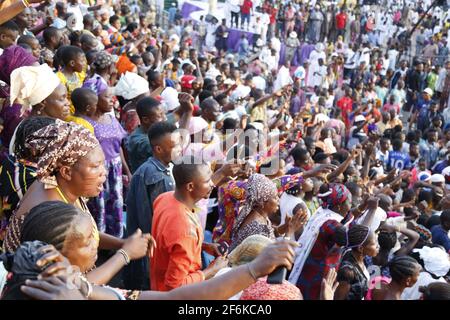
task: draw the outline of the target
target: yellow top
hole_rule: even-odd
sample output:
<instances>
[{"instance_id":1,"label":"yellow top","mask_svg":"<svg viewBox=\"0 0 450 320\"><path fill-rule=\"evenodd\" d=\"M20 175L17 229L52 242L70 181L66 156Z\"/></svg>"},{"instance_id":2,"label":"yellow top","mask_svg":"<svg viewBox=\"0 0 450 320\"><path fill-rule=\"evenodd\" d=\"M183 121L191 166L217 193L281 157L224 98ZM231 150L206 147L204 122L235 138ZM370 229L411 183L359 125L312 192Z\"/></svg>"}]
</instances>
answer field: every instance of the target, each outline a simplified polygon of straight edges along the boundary
<instances>
[{"instance_id":1,"label":"yellow top","mask_svg":"<svg viewBox=\"0 0 450 320\"><path fill-rule=\"evenodd\" d=\"M71 93L76 89L81 87L86 77L86 75L85 71L79 73L77 72L73 72L76 76L76 81L69 81L65 75L60 71L59 70L56 74L60 80L62 84L66 86L67 90L67 94L70 104L70 113L73 115L75 111L73 104L71 100Z\"/></svg>"},{"instance_id":2,"label":"yellow top","mask_svg":"<svg viewBox=\"0 0 450 320\"><path fill-rule=\"evenodd\" d=\"M72 122L80 125L91 131L94 135L94 129L92 125L86 120L80 117L79 117L71 115L64 119L68 122Z\"/></svg>"}]
</instances>

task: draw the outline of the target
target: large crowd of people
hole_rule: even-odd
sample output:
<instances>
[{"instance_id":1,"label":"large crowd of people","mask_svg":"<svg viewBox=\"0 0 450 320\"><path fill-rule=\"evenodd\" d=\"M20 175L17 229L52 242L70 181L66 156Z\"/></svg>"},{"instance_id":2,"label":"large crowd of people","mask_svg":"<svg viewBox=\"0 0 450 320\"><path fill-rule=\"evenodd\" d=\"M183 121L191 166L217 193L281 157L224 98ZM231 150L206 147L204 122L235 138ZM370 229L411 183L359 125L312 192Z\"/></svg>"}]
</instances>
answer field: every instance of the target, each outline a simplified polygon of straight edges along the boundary
<instances>
[{"instance_id":1,"label":"large crowd of people","mask_svg":"<svg viewBox=\"0 0 450 320\"><path fill-rule=\"evenodd\" d=\"M447 1L381 0L304 1L300 0L242 0L210 1L210 12L196 20L181 11L184 1L169 4L166 10L153 0L69 0L52 3L38 0L0 0L0 299L179 300L206 299L263 300L450 300L450 6ZM214 15L219 5L223 13L219 18ZM231 42L230 32L240 35Z\"/></svg>"}]
</instances>

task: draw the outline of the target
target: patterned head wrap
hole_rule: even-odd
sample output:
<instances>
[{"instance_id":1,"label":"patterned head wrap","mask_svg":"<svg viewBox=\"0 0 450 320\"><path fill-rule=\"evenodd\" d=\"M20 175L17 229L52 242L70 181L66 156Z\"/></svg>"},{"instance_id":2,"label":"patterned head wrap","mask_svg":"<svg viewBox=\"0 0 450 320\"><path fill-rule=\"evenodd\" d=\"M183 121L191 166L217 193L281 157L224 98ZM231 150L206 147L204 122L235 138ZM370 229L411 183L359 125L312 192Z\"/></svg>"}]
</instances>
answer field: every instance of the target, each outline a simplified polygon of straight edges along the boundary
<instances>
[{"instance_id":1,"label":"patterned head wrap","mask_svg":"<svg viewBox=\"0 0 450 320\"><path fill-rule=\"evenodd\" d=\"M249 177L247 184L246 201L239 214L233 227L233 234L237 231L244 220L257 205L262 205L266 202L271 198L278 196L276 185L267 177L261 174L254 174Z\"/></svg>"},{"instance_id":2,"label":"patterned head wrap","mask_svg":"<svg viewBox=\"0 0 450 320\"><path fill-rule=\"evenodd\" d=\"M102 51L102 52L97 53L95 58L94 65L96 67L100 69L105 69L114 63L114 59L113 59L112 55L106 52Z\"/></svg>"},{"instance_id":3,"label":"patterned head wrap","mask_svg":"<svg viewBox=\"0 0 450 320\"><path fill-rule=\"evenodd\" d=\"M319 198L323 199L322 200L322 207L325 208L332 208L337 206L343 203L348 199L350 201L352 200L352 196L349 190L342 184L336 184L332 183L334 184L330 184L328 192L319 195Z\"/></svg>"},{"instance_id":4,"label":"patterned head wrap","mask_svg":"<svg viewBox=\"0 0 450 320\"><path fill-rule=\"evenodd\" d=\"M97 93L98 96L102 93L108 89L108 85L104 79L100 76L99 75L95 75L95 76L85 81L82 87L90 89Z\"/></svg>"},{"instance_id":5,"label":"patterned head wrap","mask_svg":"<svg viewBox=\"0 0 450 320\"><path fill-rule=\"evenodd\" d=\"M121 33L116 32L116 33L111 34L110 39L110 41L113 46L117 46L123 43L124 39L124 38Z\"/></svg>"},{"instance_id":6,"label":"patterned head wrap","mask_svg":"<svg viewBox=\"0 0 450 320\"><path fill-rule=\"evenodd\" d=\"M37 176L39 180L51 188L57 186L54 174L63 166L72 166L80 159L86 156L90 151L99 146L99 142L91 132L82 126L72 123L62 121L57 119L54 124L51 124L35 132L26 138L25 145L38 160L37 165Z\"/></svg>"}]
</instances>

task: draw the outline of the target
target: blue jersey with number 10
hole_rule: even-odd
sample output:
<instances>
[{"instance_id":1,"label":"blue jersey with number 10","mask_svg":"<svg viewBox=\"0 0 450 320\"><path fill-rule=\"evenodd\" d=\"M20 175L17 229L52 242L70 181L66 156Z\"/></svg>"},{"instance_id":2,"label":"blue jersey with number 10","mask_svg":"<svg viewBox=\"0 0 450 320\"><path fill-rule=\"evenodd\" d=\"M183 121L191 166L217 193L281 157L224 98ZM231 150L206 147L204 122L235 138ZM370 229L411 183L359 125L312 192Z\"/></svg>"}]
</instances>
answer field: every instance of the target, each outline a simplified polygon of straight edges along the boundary
<instances>
[{"instance_id":1,"label":"blue jersey with number 10","mask_svg":"<svg viewBox=\"0 0 450 320\"><path fill-rule=\"evenodd\" d=\"M410 168L410 159L409 154L398 151L391 151L389 152L388 163L388 170L390 170L394 168L401 170Z\"/></svg>"}]
</instances>

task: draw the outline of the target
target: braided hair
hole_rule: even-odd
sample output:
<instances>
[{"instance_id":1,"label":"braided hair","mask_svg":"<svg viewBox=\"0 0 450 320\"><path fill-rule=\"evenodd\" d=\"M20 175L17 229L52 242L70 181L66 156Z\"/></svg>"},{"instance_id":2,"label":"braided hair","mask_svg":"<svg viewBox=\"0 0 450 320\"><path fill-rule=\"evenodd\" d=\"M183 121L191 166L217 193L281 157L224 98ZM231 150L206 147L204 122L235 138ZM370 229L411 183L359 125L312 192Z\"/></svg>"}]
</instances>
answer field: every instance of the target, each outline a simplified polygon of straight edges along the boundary
<instances>
[{"instance_id":1,"label":"braided hair","mask_svg":"<svg viewBox=\"0 0 450 320\"><path fill-rule=\"evenodd\" d=\"M21 239L21 243L28 241L32 241L39 240L53 245L59 251L63 249L63 245L72 228L72 226L76 220L81 214L79 210L72 205L57 201L46 201L31 209L27 215L22 226Z\"/></svg>"},{"instance_id":2,"label":"braided hair","mask_svg":"<svg viewBox=\"0 0 450 320\"><path fill-rule=\"evenodd\" d=\"M428 286L423 286L419 287L419 292L423 293L423 300L450 300L450 284L448 283L438 282L434 282L427 285Z\"/></svg>"},{"instance_id":3,"label":"braided hair","mask_svg":"<svg viewBox=\"0 0 450 320\"><path fill-rule=\"evenodd\" d=\"M335 237L335 240L337 244L346 248L351 249L357 248L363 246L369 237L370 233L370 229L367 226L355 224L347 230L344 227L337 230Z\"/></svg>"},{"instance_id":4,"label":"braided hair","mask_svg":"<svg viewBox=\"0 0 450 320\"><path fill-rule=\"evenodd\" d=\"M55 119L48 117L39 117L30 117L22 121L18 127L16 133L14 148L14 152L17 158L31 161L36 162L30 150L25 147L25 142L26 138L35 132L55 122Z\"/></svg>"},{"instance_id":5,"label":"braided hair","mask_svg":"<svg viewBox=\"0 0 450 320\"><path fill-rule=\"evenodd\" d=\"M414 258L407 256L396 256L388 264L391 277L393 281L400 282L405 279L414 275L417 271L421 269L420 265Z\"/></svg>"},{"instance_id":6,"label":"braided hair","mask_svg":"<svg viewBox=\"0 0 450 320\"><path fill-rule=\"evenodd\" d=\"M391 232L381 231L378 236L378 242L380 246L380 248L384 250L388 250L393 249L397 242L397 236L396 232Z\"/></svg>"}]
</instances>

